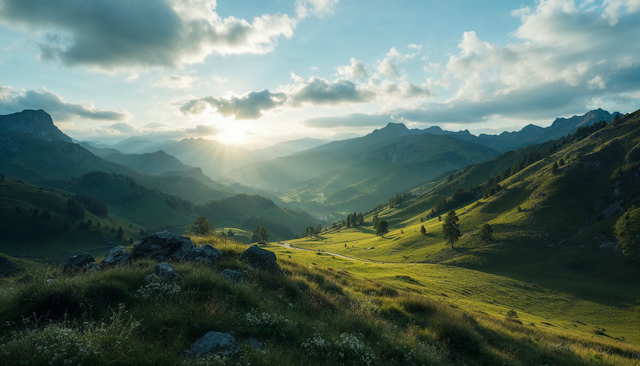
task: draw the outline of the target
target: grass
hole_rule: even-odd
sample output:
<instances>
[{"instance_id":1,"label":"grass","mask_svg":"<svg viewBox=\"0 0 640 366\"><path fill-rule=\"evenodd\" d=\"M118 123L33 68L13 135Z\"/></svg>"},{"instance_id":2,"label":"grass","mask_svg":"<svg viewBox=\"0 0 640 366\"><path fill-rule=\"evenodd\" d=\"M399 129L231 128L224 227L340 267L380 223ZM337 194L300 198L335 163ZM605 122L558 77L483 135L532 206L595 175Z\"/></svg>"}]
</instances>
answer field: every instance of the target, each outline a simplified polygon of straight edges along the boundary
<instances>
[{"instance_id":1,"label":"grass","mask_svg":"<svg viewBox=\"0 0 640 366\"><path fill-rule=\"evenodd\" d=\"M401 276L375 267L389 265L357 263L304 252L287 253L281 247L265 246L276 251L285 275L251 269L238 258L246 246L213 238L196 238L197 243L212 243L223 252L222 259L215 268L194 264L173 264L184 281L152 292L142 279L152 271L153 262L144 260L102 272L67 275L54 268L47 268L33 273L33 281L25 283L12 279L0 279L0 355L5 365L65 364L65 360L72 363L126 365L197 365L206 363L183 359L184 352L193 342L208 331L233 332L241 347L241 355L235 359L206 360L209 364L258 365L297 364L320 365L418 365L425 364L448 365L521 365L542 364L565 365L636 365L640 348L609 338L565 335L542 326L539 319L517 310L519 324L509 317L478 311L465 311L460 304L432 291L432 283L410 271ZM218 274L227 267L245 273L242 284L233 285ZM266 352L255 351L240 340L253 336L266 344ZM458 269L435 265L442 268L444 278L432 277L433 282L445 281Z\"/></svg>"}]
</instances>

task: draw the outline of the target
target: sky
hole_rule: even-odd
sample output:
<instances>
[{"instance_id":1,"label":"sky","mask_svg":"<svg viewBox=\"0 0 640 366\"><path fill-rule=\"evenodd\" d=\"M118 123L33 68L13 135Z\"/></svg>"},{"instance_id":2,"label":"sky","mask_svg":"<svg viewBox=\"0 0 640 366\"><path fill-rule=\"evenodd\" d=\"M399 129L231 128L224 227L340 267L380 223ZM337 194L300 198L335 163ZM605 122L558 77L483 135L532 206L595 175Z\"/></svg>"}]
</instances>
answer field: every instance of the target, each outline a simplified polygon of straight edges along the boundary
<instances>
[{"instance_id":1,"label":"sky","mask_svg":"<svg viewBox=\"0 0 640 366\"><path fill-rule=\"evenodd\" d=\"M393 122L401 122L414 129L436 125L454 131L467 129L476 134L518 130L530 123L547 127L555 118L580 115L597 108L625 113L640 109L640 0L573 1L569 0L524 1L431 1L279 0L267 1L155 0L139 1L117 0L0 0L0 115L28 109L42 109L51 114L57 127L75 139L112 143L135 136L156 140L199 137L255 148L302 137L335 138L349 134L364 134Z\"/></svg>"}]
</instances>

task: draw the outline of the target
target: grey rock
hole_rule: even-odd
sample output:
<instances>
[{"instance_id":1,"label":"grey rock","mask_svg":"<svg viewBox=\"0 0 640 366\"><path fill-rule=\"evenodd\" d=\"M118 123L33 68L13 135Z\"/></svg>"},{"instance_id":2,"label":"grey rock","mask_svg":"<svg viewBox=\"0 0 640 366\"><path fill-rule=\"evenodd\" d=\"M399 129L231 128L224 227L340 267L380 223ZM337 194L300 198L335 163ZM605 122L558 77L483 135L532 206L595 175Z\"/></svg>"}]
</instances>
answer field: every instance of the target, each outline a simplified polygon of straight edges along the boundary
<instances>
[{"instance_id":1,"label":"grey rock","mask_svg":"<svg viewBox=\"0 0 640 366\"><path fill-rule=\"evenodd\" d=\"M162 279L168 280L174 282L181 280L183 278L179 274L175 272L172 266L167 263L159 263L154 266L154 271L157 276Z\"/></svg>"},{"instance_id":2,"label":"grey rock","mask_svg":"<svg viewBox=\"0 0 640 366\"><path fill-rule=\"evenodd\" d=\"M222 254L219 250L208 244L198 247L189 248L188 246L184 246L179 250L173 254L173 259L180 261L190 262L199 261L206 263L210 265L215 265L218 261L221 258Z\"/></svg>"},{"instance_id":3,"label":"grey rock","mask_svg":"<svg viewBox=\"0 0 640 366\"><path fill-rule=\"evenodd\" d=\"M4 277L8 277L14 275L17 271L18 269L17 264L5 257L0 256L0 278Z\"/></svg>"},{"instance_id":4,"label":"grey rock","mask_svg":"<svg viewBox=\"0 0 640 366\"><path fill-rule=\"evenodd\" d=\"M199 358L211 354L219 355L224 357L231 356L239 352L240 350L234 337L229 334L212 331L207 333L191 345L188 351L186 352L186 356L192 358Z\"/></svg>"},{"instance_id":5,"label":"grey rock","mask_svg":"<svg viewBox=\"0 0 640 366\"><path fill-rule=\"evenodd\" d=\"M257 245L254 245L241 253L241 260L247 263L253 268L263 268L273 270L278 272L282 272L282 270L277 263L275 253L258 247Z\"/></svg>"},{"instance_id":6,"label":"grey rock","mask_svg":"<svg viewBox=\"0 0 640 366\"><path fill-rule=\"evenodd\" d=\"M241 281L244 275L240 272L233 270L229 269L225 269L225 270L221 272L220 276L232 282L237 283Z\"/></svg>"},{"instance_id":7,"label":"grey rock","mask_svg":"<svg viewBox=\"0 0 640 366\"><path fill-rule=\"evenodd\" d=\"M603 214L605 218L607 218L621 210L622 208L619 201L616 201L608 207L608 208L604 210Z\"/></svg>"},{"instance_id":8,"label":"grey rock","mask_svg":"<svg viewBox=\"0 0 640 366\"><path fill-rule=\"evenodd\" d=\"M102 265L95 262L90 262L86 267L86 269L90 272L95 272L102 271L104 267Z\"/></svg>"},{"instance_id":9,"label":"grey rock","mask_svg":"<svg viewBox=\"0 0 640 366\"><path fill-rule=\"evenodd\" d=\"M24 111L7 115L0 116L0 133L18 132L30 135L38 139L46 141L62 141L72 143L72 139L67 136L58 129L54 124L50 115L42 110L24 110Z\"/></svg>"},{"instance_id":10,"label":"grey rock","mask_svg":"<svg viewBox=\"0 0 640 366\"><path fill-rule=\"evenodd\" d=\"M243 339L243 343L247 344L249 346L254 349L258 351L262 351L264 348L264 342L262 342L252 337L247 338Z\"/></svg>"},{"instance_id":11,"label":"grey rock","mask_svg":"<svg viewBox=\"0 0 640 366\"><path fill-rule=\"evenodd\" d=\"M163 231L150 236L144 237L138 245L134 245L133 252L132 250L130 259L138 259L145 258L159 260L165 260L172 259L174 254L178 252L184 253L189 250L195 248L195 246L188 237L184 237L167 231Z\"/></svg>"},{"instance_id":12,"label":"grey rock","mask_svg":"<svg viewBox=\"0 0 640 366\"><path fill-rule=\"evenodd\" d=\"M89 269L91 265L92 269L93 267L92 263L96 263L94 258L90 254L86 253L82 253L69 257L64 263L62 268L66 271L72 271Z\"/></svg>"},{"instance_id":13,"label":"grey rock","mask_svg":"<svg viewBox=\"0 0 640 366\"><path fill-rule=\"evenodd\" d=\"M125 264L132 254L122 246L117 246L109 251L109 252L104 258L102 262L104 266L120 267Z\"/></svg>"}]
</instances>

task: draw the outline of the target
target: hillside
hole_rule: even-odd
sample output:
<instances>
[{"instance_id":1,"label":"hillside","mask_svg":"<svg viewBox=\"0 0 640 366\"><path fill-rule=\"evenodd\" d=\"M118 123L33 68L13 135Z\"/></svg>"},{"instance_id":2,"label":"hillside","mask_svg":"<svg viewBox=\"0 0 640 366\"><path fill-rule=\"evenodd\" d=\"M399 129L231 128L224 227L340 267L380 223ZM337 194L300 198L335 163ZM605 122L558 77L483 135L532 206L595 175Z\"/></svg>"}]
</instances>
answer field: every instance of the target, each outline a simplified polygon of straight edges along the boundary
<instances>
[{"instance_id":1,"label":"hillside","mask_svg":"<svg viewBox=\"0 0 640 366\"><path fill-rule=\"evenodd\" d=\"M634 233L634 208L640 204L640 160L637 153L640 142L640 112L636 112L596 131L579 131L570 138L508 153L476 166L468 167L422 189L417 197L404 202L395 208L384 207L377 212L379 220L389 220L391 231L382 238L375 235L370 223L373 216L368 215L364 226L323 231L320 236L291 242L293 246L336 253L356 258L403 263L436 263L450 265L493 275L505 280L513 280L550 290L567 299L566 305L550 308L536 303L519 303L505 294L494 294L499 301L531 314L559 320L569 327L577 319L597 317L600 326L618 334L640 339L633 317L640 295L638 279L640 268L628 248L633 241L622 242L620 232ZM444 242L439 214L444 218L449 208L455 209L459 217L462 236L452 249ZM479 237L480 227L490 223L494 233L492 242L482 243ZM440 198L446 198L443 209L432 211ZM451 194L454 187L463 189L456 195ZM421 225L425 227L426 234L420 234ZM553 172L554 163L559 165L557 171ZM487 189L499 185L500 190ZM480 295L478 299L487 299L487 295ZM533 152L541 155L531 158Z\"/></svg>"},{"instance_id":2,"label":"hillside","mask_svg":"<svg viewBox=\"0 0 640 366\"><path fill-rule=\"evenodd\" d=\"M197 245L212 244L222 252L216 266L192 263L170 263L181 278L175 282L152 275L156 261L145 259L101 271L66 273L57 268L34 271L30 281L20 281L18 277L0 280L0 354L5 365L42 362L102 365L200 365L204 364L245 365L495 365L635 365L634 355L640 351L637 346L610 339L597 339L578 334L565 335L544 328L542 319L512 313L508 316L460 309L460 303L441 294L433 294L424 287L417 292L401 282L409 276L396 276L396 281L368 278L360 265L349 270L326 268L349 266L349 262L315 254L318 265L309 265L306 258L292 259L273 245L262 248L278 251L278 263L284 271L280 274L267 268L254 269L241 258L247 246L206 238L195 238ZM211 331L228 340L223 348L213 348L213 354L197 359L185 357L192 344ZM238 283L223 275L231 269L241 276ZM92 304L90 313L82 304Z\"/></svg>"},{"instance_id":3,"label":"hillside","mask_svg":"<svg viewBox=\"0 0 640 366\"><path fill-rule=\"evenodd\" d=\"M129 243L130 238L137 240L141 237L140 232L146 228L112 211L106 216L99 216L83 208L81 215L70 213L68 200L73 194L46 187L32 185L4 175L0 182L0 245L0 252L16 256L46 260L58 261L80 251L87 251L94 254L111 248L115 245ZM121 226L125 234L119 240L117 232Z\"/></svg>"},{"instance_id":4,"label":"hillside","mask_svg":"<svg viewBox=\"0 0 640 366\"><path fill-rule=\"evenodd\" d=\"M295 202L303 209L318 216L355 209L362 210L382 202L394 193L411 188L430 180L447 171L458 169L468 164L480 162L498 155L496 150L456 139L449 136L428 134L416 129L410 130L403 125L390 123L384 128L360 138L334 142L286 157L237 169L227 174L227 179L254 186L281 191L285 202ZM316 204L320 205L319 211Z\"/></svg>"}]
</instances>

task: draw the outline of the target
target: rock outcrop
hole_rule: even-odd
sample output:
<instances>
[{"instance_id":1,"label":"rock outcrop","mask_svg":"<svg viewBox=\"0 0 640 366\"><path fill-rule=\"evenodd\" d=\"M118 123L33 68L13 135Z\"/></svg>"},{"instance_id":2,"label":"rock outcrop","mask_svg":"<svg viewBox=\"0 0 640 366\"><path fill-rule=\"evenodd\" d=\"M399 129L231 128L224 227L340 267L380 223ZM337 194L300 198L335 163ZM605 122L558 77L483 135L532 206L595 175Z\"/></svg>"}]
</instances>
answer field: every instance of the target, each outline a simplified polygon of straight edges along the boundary
<instances>
[{"instance_id":1,"label":"rock outcrop","mask_svg":"<svg viewBox=\"0 0 640 366\"><path fill-rule=\"evenodd\" d=\"M14 275L17 271L18 269L17 264L7 258L0 256L0 278L4 277L8 277Z\"/></svg>"},{"instance_id":2,"label":"rock outcrop","mask_svg":"<svg viewBox=\"0 0 640 366\"><path fill-rule=\"evenodd\" d=\"M129 260L131 253L127 249L122 246L118 246L114 248L106 255L101 263L105 266L115 267L119 267L125 264Z\"/></svg>"},{"instance_id":3,"label":"rock outcrop","mask_svg":"<svg viewBox=\"0 0 640 366\"><path fill-rule=\"evenodd\" d=\"M282 272L282 270L277 263L275 253L258 247L257 245L253 245L241 254L241 260L247 263L253 268L262 268L272 270L278 272Z\"/></svg>"},{"instance_id":4,"label":"rock outcrop","mask_svg":"<svg viewBox=\"0 0 640 366\"><path fill-rule=\"evenodd\" d=\"M211 331L207 333L191 345L189 349L186 353L186 356L192 358L198 358L213 354L225 357L231 356L239 352L239 348L234 337L230 334Z\"/></svg>"},{"instance_id":5,"label":"rock outcrop","mask_svg":"<svg viewBox=\"0 0 640 366\"><path fill-rule=\"evenodd\" d=\"M23 133L45 141L62 141L72 143L72 139L59 130L54 124L50 115L42 110L24 110L24 111L7 115L0 116L0 134L15 132Z\"/></svg>"},{"instance_id":6,"label":"rock outcrop","mask_svg":"<svg viewBox=\"0 0 640 366\"><path fill-rule=\"evenodd\" d=\"M220 273L220 276L232 282L237 283L241 281L244 275L240 272L234 270L228 269L226 269Z\"/></svg>"},{"instance_id":7,"label":"rock outcrop","mask_svg":"<svg viewBox=\"0 0 640 366\"><path fill-rule=\"evenodd\" d=\"M142 259L144 258L162 261L173 259L174 255L179 252L179 257L184 257L187 252L195 248L195 245L189 238L174 234L168 231L164 231L143 238L140 243L134 245L133 251L131 253L131 259Z\"/></svg>"},{"instance_id":8,"label":"rock outcrop","mask_svg":"<svg viewBox=\"0 0 640 366\"><path fill-rule=\"evenodd\" d=\"M63 265L64 271L69 272L81 270L100 270L101 266L96 263L94 258L90 254L86 253L81 253L68 258Z\"/></svg>"},{"instance_id":9,"label":"rock outcrop","mask_svg":"<svg viewBox=\"0 0 640 366\"><path fill-rule=\"evenodd\" d=\"M165 262L163 263L159 263L154 266L154 272L159 278L173 282L176 282L182 280L182 277L177 273L175 271L172 266Z\"/></svg>"}]
</instances>

